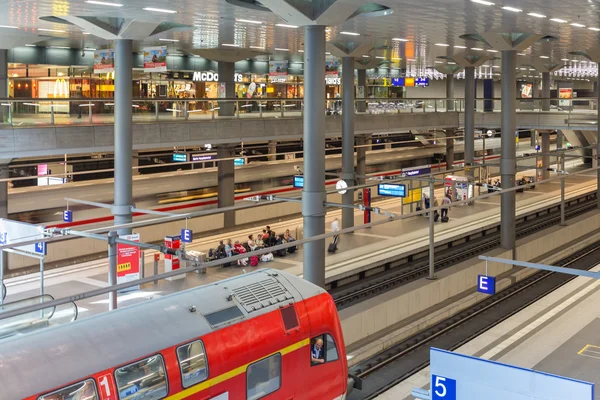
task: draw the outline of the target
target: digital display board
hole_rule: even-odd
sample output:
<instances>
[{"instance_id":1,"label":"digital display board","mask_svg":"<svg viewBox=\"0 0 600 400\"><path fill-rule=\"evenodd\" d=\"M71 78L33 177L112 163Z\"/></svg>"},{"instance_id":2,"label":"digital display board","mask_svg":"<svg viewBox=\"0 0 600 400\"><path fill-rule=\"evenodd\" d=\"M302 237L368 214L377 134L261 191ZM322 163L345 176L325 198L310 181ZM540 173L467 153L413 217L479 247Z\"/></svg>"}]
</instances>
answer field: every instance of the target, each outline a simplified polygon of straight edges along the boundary
<instances>
[{"instance_id":1,"label":"digital display board","mask_svg":"<svg viewBox=\"0 0 600 400\"><path fill-rule=\"evenodd\" d=\"M234 159L234 166L241 166L245 164L245 158L238 158Z\"/></svg>"},{"instance_id":2,"label":"digital display board","mask_svg":"<svg viewBox=\"0 0 600 400\"><path fill-rule=\"evenodd\" d=\"M378 184L378 195L382 196L397 197L402 197L402 198L406 197L406 185L402 184Z\"/></svg>"},{"instance_id":3,"label":"digital display board","mask_svg":"<svg viewBox=\"0 0 600 400\"><path fill-rule=\"evenodd\" d=\"M187 154L183 153L174 153L172 158L173 162L187 162Z\"/></svg>"},{"instance_id":4,"label":"digital display board","mask_svg":"<svg viewBox=\"0 0 600 400\"><path fill-rule=\"evenodd\" d=\"M429 78L425 78L427 77L423 78L416 78L414 81L414 86L422 87L426 87L429 86Z\"/></svg>"},{"instance_id":5,"label":"digital display board","mask_svg":"<svg viewBox=\"0 0 600 400\"><path fill-rule=\"evenodd\" d=\"M296 188L303 188L304 186L304 177L302 176L294 176L293 179L293 187Z\"/></svg>"},{"instance_id":6,"label":"digital display board","mask_svg":"<svg viewBox=\"0 0 600 400\"><path fill-rule=\"evenodd\" d=\"M400 87L404 86L405 80L404 78L392 78L392 86L396 86Z\"/></svg>"},{"instance_id":7,"label":"digital display board","mask_svg":"<svg viewBox=\"0 0 600 400\"><path fill-rule=\"evenodd\" d=\"M192 154L191 157L191 161L208 161L212 160L215 156L215 154Z\"/></svg>"},{"instance_id":8,"label":"digital display board","mask_svg":"<svg viewBox=\"0 0 600 400\"><path fill-rule=\"evenodd\" d=\"M529 99L533 98L533 84L531 83L524 82L520 84L519 92L520 90L520 97L523 99Z\"/></svg>"},{"instance_id":9,"label":"digital display board","mask_svg":"<svg viewBox=\"0 0 600 400\"><path fill-rule=\"evenodd\" d=\"M409 177L427 174L431 173L431 168L429 167L423 167L421 168L407 169L403 169L402 172L402 176L405 177Z\"/></svg>"},{"instance_id":10,"label":"digital display board","mask_svg":"<svg viewBox=\"0 0 600 400\"><path fill-rule=\"evenodd\" d=\"M413 77L405 77L404 80L405 85L403 86L410 87L414 87L415 85L415 78Z\"/></svg>"}]
</instances>

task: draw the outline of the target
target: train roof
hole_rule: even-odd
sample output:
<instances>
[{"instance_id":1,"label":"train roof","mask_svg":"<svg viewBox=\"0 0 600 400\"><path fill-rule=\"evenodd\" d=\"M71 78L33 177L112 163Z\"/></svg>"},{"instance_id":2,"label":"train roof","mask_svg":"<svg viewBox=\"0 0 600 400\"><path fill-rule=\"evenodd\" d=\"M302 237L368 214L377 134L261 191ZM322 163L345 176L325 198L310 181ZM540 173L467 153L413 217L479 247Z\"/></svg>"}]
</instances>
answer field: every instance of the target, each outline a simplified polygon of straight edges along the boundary
<instances>
[{"instance_id":1,"label":"train roof","mask_svg":"<svg viewBox=\"0 0 600 400\"><path fill-rule=\"evenodd\" d=\"M262 269L253 272L117 310L70 323L45 329L32 333L0 340L0 380L3 399L20 399L82 378L206 334L230 325L273 311L282 305L298 302L325 292L324 290L294 275L274 269Z\"/></svg>"}]
</instances>

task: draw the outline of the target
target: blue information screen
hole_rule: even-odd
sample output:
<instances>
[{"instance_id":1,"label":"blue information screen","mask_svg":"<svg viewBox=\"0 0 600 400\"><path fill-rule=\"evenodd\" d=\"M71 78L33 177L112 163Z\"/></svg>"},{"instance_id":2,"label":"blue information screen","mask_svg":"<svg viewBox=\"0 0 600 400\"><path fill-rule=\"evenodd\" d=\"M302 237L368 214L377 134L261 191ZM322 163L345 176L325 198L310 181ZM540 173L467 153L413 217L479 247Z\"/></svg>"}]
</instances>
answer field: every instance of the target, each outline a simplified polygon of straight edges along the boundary
<instances>
[{"instance_id":1,"label":"blue information screen","mask_svg":"<svg viewBox=\"0 0 600 400\"><path fill-rule=\"evenodd\" d=\"M392 86L400 86L400 87L405 85L405 79L403 78L392 78Z\"/></svg>"},{"instance_id":2,"label":"blue information screen","mask_svg":"<svg viewBox=\"0 0 600 400\"><path fill-rule=\"evenodd\" d=\"M429 78L415 78L415 86L417 86L424 87L429 86Z\"/></svg>"},{"instance_id":3,"label":"blue information screen","mask_svg":"<svg viewBox=\"0 0 600 400\"><path fill-rule=\"evenodd\" d=\"M176 162L187 162L187 154L183 153L174 153L173 156L173 161Z\"/></svg>"},{"instance_id":4,"label":"blue information screen","mask_svg":"<svg viewBox=\"0 0 600 400\"><path fill-rule=\"evenodd\" d=\"M378 184L378 195L383 196L398 197L402 197L402 198L406 197L406 185L402 184Z\"/></svg>"},{"instance_id":5,"label":"blue information screen","mask_svg":"<svg viewBox=\"0 0 600 400\"><path fill-rule=\"evenodd\" d=\"M402 175L405 176L409 177L427 174L431 174L431 168L429 167L423 167L425 168L410 169L402 170Z\"/></svg>"},{"instance_id":6,"label":"blue information screen","mask_svg":"<svg viewBox=\"0 0 600 400\"><path fill-rule=\"evenodd\" d=\"M302 176L294 176L293 179L293 187L296 188L303 188L304 186L304 177Z\"/></svg>"},{"instance_id":7,"label":"blue information screen","mask_svg":"<svg viewBox=\"0 0 600 400\"><path fill-rule=\"evenodd\" d=\"M245 159L243 158L237 158L235 159L234 160L234 166L241 166L245 164Z\"/></svg>"}]
</instances>

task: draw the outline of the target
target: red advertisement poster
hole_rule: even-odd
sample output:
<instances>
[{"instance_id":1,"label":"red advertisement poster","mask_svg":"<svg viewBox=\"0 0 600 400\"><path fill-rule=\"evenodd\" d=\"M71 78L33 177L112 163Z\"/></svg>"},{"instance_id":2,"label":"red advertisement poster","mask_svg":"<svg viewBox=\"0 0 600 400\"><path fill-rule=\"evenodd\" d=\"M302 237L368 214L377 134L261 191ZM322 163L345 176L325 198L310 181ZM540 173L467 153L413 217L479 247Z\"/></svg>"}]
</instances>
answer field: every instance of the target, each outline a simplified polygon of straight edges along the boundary
<instances>
[{"instance_id":1,"label":"red advertisement poster","mask_svg":"<svg viewBox=\"0 0 600 400\"><path fill-rule=\"evenodd\" d=\"M139 279L140 275L140 249L136 246L119 243L117 245L117 279L118 283ZM140 235L138 234L121 236L122 239L138 242L140 241Z\"/></svg>"}]
</instances>

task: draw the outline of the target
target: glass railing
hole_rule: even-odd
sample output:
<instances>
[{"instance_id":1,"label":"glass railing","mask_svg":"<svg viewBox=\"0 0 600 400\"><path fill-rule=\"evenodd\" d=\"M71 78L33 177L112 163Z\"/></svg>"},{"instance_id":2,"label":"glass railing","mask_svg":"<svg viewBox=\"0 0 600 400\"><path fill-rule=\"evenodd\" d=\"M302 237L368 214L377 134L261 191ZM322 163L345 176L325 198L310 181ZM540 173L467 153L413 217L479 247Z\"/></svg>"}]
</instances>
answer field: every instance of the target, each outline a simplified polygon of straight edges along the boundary
<instances>
[{"instance_id":1,"label":"glass railing","mask_svg":"<svg viewBox=\"0 0 600 400\"><path fill-rule=\"evenodd\" d=\"M54 306L43 308L43 309L0 320L0 339L6 337L29 332L49 326L51 324L61 324L71 322L77 319L78 313L77 305L73 302L58 306ZM0 305L0 314L9 311L29 306L47 303L55 299L50 295L41 295Z\"/></svg>"},{"instance_id":2,"label":"glass railing","mask_svg":"<svg viewBox=\"0 0 600 400\"><path fill-rule=\"evenodd\" d=\"M304 110L304 99L278 99L274 98L260 99L174 99L170 98L156 99L143 99L137 98L132 101L133 122L138 123L148 123L166 121L189 121L225 119L276 118L302 117ZM91 125L114 124L114 99L0 99L0 124L18 127L69 125ZM456 112L465 113L465 99L434 99L430 98L414 99L368 98L355 100L354 111L357 115L378 115L383 114ZM595 118L598 102L596 98L554 99L518 99L516 103L516 111L526 113L558 113L566 115L576 114L578 119L586 119L585 115ZM492 113L501 111L501 98L492 99L475 99L474 110L479 113ZM327 99L324 113L329 117L339 117L342 113L342 99Z\"/></svg>"}]
</instances>

